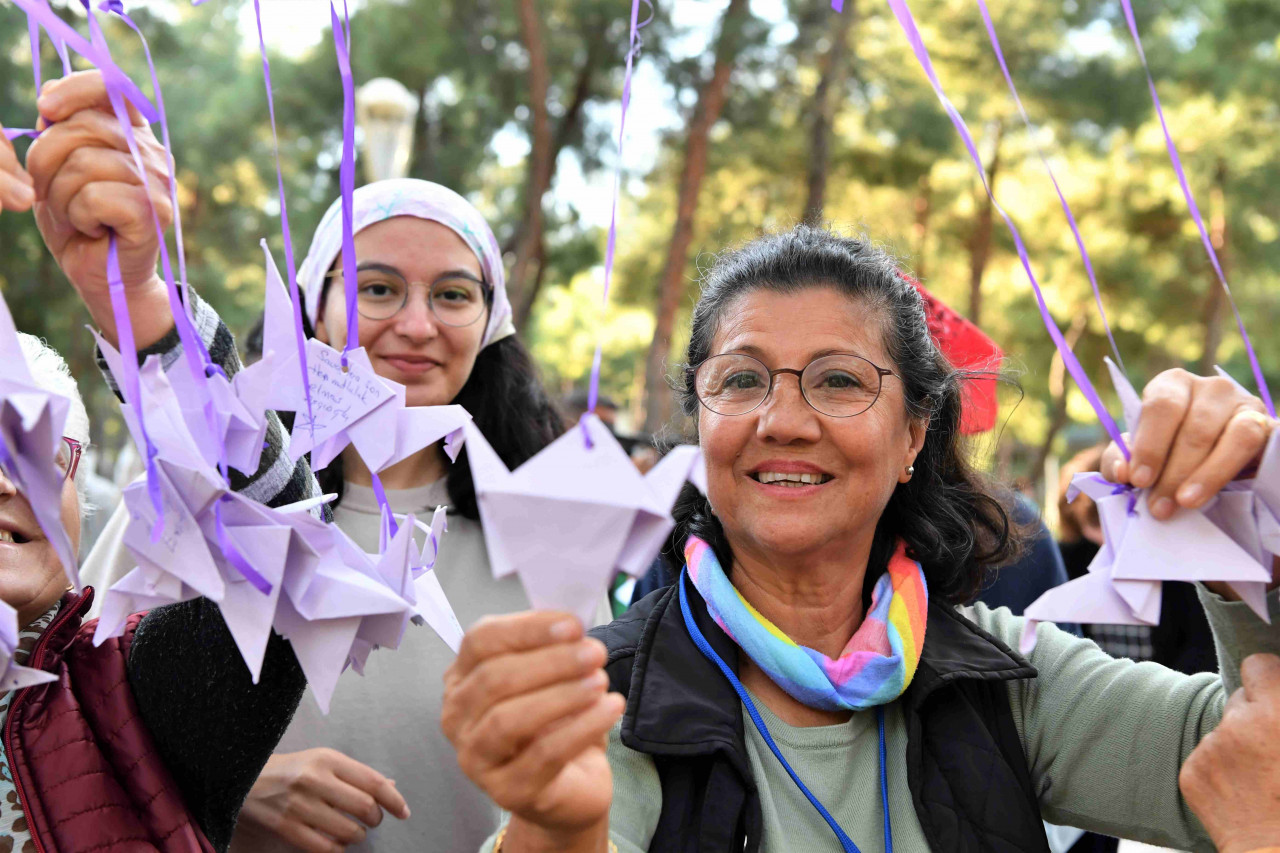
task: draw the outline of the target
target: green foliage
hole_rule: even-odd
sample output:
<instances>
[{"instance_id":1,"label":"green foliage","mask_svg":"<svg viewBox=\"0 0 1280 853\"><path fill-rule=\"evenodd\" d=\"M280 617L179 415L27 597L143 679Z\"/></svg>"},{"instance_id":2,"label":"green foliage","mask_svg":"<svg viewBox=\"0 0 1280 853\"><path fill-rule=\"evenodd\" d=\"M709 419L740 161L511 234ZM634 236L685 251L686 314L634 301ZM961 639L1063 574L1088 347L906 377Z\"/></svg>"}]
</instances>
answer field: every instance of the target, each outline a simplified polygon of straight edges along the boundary
<instances>
[{"instance_id":1,"label":"green foliage","mask_svg":"<svg viewBox=\"0 0 1280 853\"><path fill-rule=\"evenodd\" d=\"M1171 365L1195 366L1203 350L1210 290L1217 286L1177 185L1134 51L1116 4L1101 0L1022 0L991 4L1012 71L1090 249L1117 342L1136 384ZM1280 341L1268 331L1280 321L1280 193L1280 7L1266 0L1136 2L1148 57L1204 216L1224 224L1228 274L1265 366L1280 383ZM973 169L883 3L846 0L855 9L830 154L826 217L838 227L864 231L889 246L942 298L963 311L969 302L970 241L981 200ZM239 331L254 321L261 300L260 237L282 258L270 130L255 42L244 43L236 24L244 4L228 0L193 8L176 0L162 15L136 14L156 54L174 133L191 281ZM500 158L494 142L528 135L526 60L513 0L368 0L352 20L357 81L390 75L423 98L410 174L450 185L479 202L505 245L519 226L525 171ZM687 25L689 10L664 4L645 34L643 63L660 73L675 123L653 154L629 148L628 162L654 162L638 193L626 182L612 310L599 313L603 229L578 217L575 199L554 190L549 198L543 292L527 335L552 385L561 392L584 380L602 323L606 336L603 385L612 397L635 401L658 279L671 232L688 109L710 57ZM834 27L826 2L786 0L770 19L750 18L722 119L715 129L695 226L682 318L696 299L698 272L724 247L800 220L805 202L812 100ZM912 5L945 85L990 158L997 125L1002 131L996 192L1022 229L1052 310L1063 328L1084 317L1078 355L1108 395L1101 359L1109 349L1076 248L1031 139L1020 123L971 0L920 0ZM581 88L582 120L564 127L564 151L592 177L612 168L628 4L599 0L539 0L550 69L553 128ZM272 56L285 178L297 254L336 191L341 94L328 34L303 56ZM1010 354L1025 392L990 456L1018 475L1048 436L1054 402L1049 379L1053 351L1007 235L998 222L983 284L983 326ZM0 284L21 326L50 338L84 378L94 371L86 316L46 255L29 217L0 215ZM0 121L25 126L35 119L24 20L14 7L0 5ZM1072 390L1057 452L1088 438L1092 415ZM1240 339L1224 310L1218 361L1251 385ZM145 69L133 34L108 23L114 54L138 80ZM100 383L84 381L95 416L112 410ZM714 21L722 4L689 0L699 20ZM636 112L631 129L672 118ZM679 361L679 333L670 360Z\"/></svg>"}]
</instances>

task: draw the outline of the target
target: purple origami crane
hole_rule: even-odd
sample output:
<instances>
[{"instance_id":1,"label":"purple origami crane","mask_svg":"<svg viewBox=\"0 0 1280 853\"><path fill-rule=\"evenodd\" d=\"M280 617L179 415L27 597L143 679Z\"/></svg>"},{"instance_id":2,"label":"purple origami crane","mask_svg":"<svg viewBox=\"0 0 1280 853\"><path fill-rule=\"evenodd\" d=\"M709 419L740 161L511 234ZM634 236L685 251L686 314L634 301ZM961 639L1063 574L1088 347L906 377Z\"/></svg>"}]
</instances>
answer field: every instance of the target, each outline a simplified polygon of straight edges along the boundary
<instances>
[{"instance_id":1,"label":"purple origami crane","mask_svg":"<svg viewBox=\"0 0 1280 853\"><path fill-rule=\"evenodd\" d=\"M509 471L474 424L465 424L469 460L494 577L518 573L534 608L571 611L588 624L618 570L638 578L645 573L674 524L669 512L684 482L700 467L700 450L691 446L677 447L643 477L609 430L595 415L584 416L581 429L570 430L514 471Z\"/></svg>"},{"instance_id":2,"label":"purple origami crane","mask_svg":"<svg viewBox=\"0 0 1280 853\"><path fill-rule=\"evenodd\" d=\"M1089 624L1157 625L1160 620L1162 581L1214 581L1227 583L1259 617L1269 622L1265 588L1272 579L1272 560L1280 551L1280 432L1271 437L1255 479L1233 482L1201 509L1180 509L1167 521L1151 517L1145 491L1112 484L1094 472L1077 474L1068 493L1068 500L1082 492L1096 501L1105 541L1085 575L1048 591L1025 610L1026 622L1021 644L1024 653L1034 648L1036 625L1041 621L1079 622ZM1136 428L1141 412L1141 398L1110 359L1106 360L1131 430Z\"/></svg>"},{"instance_id":3,"label":"purple origami crane","mask_svg":"<svg viewBox=\"0 0 1280 853\"><path fill-rule=\"evenodd\" d=\"M407 407L404 386L376 375L363 348L348 351L344 367L343 353L314 338L306 341L311 413L309 418L306 391L298 381L299 371L292 304L266 245L266 289L263 351L270 356L236 377L241 394L253 395L268 409L297 412L289 450L294 460L309 452L314 470L325 468L348 444L353 444L370 470L377 473L443 438L450 459L456 458L461 446L462 426L471 419L465 409L458 405Z\"/></svg>"},{"instance_id":4,"label":"purple origami crane","mask_svg":"<svg viewBox=\"0 0 1280 853\"><path fill-rule=\"evenodd\" d=\"M0 365L5 366L0 376L0 468L28 501L40 527L57 554L69 581L75 589L79 589L78 563L68 535L62 523L61 496L64 477L55 464L70 404L66 398L48 391L36 384L28 368L9 309L0 295Z\"/></svg>"},{"instance_id":5,"label":"purple origami crane","mask_svg":"<svg viewBox=\"0 0 1280 853\"><path fill-rule=\"evenodd\" d=\"M14 653L19 643L19 629L16 610L7 603L0 601L0 691L5 692L58 680L57 674L19 665L14 662Z\"/></svg>"},{"instance_id":6,"label":"purple origami crane","mask_svg":"<svg viewBox=\"0 0 1280 853\"><path fill-rule=\"evenodd\" d=\"M155 509L144 482L126 488L123 499L132 517L123 540L139 565L106 592L95 642L120 633L129 613L204 596L217 604L255 682L258 677L272 628L289 640L320 707L326 711L338 676L349 663L361 668L369 652L380 646L397 647L409 620L418 617L447 628L446 642L455 641L440 613L453 614L446 599L428 586L406 585L423 559L412 553L412 516L381 555L366 554L336 526L325 524L307 511L318 507L322 498L283 508L269 508L230 490L218 470L203 455L191 428L202 423L179 398L171 379L187 374L182 364L165 373L153 356L141 369L142 406L157 453L156 468L164 516L161 537L153 537ZM102 340L98 341L113 373L120 371L120 354ZM125 420L137 441L141 438L133 407L124 408Z\"/></svg>"}]
</instances>

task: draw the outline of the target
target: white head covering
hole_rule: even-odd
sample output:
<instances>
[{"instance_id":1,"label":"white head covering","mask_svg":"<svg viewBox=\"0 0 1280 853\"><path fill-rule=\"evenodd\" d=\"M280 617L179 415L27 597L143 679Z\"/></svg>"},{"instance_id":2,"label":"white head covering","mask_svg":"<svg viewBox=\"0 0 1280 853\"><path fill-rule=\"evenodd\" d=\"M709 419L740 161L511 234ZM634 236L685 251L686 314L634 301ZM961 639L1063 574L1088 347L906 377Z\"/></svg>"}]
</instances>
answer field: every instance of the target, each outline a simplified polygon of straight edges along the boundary
<instances>
[{"instance_id":1,"label":"white head covering","mask_svg":"<svg viewBox=\"0 0 1280 853\"><path fill-rule=\"evenodd\" d=\"M33 379L43 390L67 398L70 403L63 434L81 444L82 448L87 449L90 443L90 423L77 383L65 361L59 353L34 335L18 332L18 340ZM76 486L81 498L82 515L86 511L85 490L87 468L82 465L76 472Z\"/></svg>"},{"instance_id":2,"label":"white head covering","mask_svg":"<svg viewBox=\"0 0 1280 853\"><path fill-rule=\"evenodd\" d=\"M439 223L451 229L472 249L479 261L486 281L493 289L492 305L482 347L515 333L511 308L506 292L501 253L494 234L480 212L458 193L433 182L407 178L380 181L365 185L355 190L353 197L353 234L374 224L397 216L410 216ZM305 310L313 329L317 321L324 284L324 277L340 253L342 240L342 207L340 198L332 203L316 229L311 246L298 272L299 284L305 288Z\"/></svg>"}]
</instances>

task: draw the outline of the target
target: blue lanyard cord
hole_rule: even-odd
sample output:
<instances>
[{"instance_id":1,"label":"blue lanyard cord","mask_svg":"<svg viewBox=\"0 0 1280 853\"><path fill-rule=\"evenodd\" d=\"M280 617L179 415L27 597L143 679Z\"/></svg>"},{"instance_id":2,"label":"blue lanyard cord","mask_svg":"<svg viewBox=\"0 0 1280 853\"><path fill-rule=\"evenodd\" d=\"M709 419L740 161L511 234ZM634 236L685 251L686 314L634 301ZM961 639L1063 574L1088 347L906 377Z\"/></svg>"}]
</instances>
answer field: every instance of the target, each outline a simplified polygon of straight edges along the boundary
<instances>
[{"instance_id":1,"label":"blue lanyard cord","mask_svg":"<svg viewBox=\"0 0 1280 853\"><path fill-rule=\"evenodd\" d=\"M713 649L695 622L688 604L686 589L687 568L681 574L679 585L680 606L687 630L700 652L717 666L739 696L754 724L765 742L796 785L833 831L845 853L860 853L859 849L834 818L800 779L781 753L754 703L735 673ZM879 736L881 797L884 815L884 845L886 853L893 852L888 796L885 721L883 707L876 707Z\"/></svg>"}]
</instances>

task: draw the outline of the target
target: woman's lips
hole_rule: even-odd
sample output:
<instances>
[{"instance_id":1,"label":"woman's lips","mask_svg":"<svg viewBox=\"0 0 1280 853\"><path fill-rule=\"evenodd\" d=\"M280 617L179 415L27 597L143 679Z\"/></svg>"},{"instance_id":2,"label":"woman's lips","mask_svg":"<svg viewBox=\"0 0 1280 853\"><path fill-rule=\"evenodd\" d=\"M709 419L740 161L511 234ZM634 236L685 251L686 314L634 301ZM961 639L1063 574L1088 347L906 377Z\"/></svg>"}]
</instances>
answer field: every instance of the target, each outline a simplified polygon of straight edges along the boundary
<instances>
[{"instance_id":1,"label":"woman's lips","mask_svg":"<svg viewBox=\"0 0 1280 853\"><path fill-rule=\"evenodd\" d=\"M389 356L383 356L382 360L400 372L407 375L420 375L428 372L440 366L438 362L430 359L419 357Z\"/></svg>"}]
</instances>

